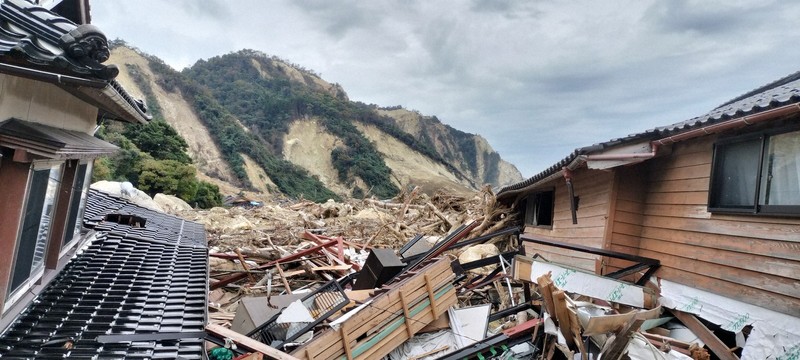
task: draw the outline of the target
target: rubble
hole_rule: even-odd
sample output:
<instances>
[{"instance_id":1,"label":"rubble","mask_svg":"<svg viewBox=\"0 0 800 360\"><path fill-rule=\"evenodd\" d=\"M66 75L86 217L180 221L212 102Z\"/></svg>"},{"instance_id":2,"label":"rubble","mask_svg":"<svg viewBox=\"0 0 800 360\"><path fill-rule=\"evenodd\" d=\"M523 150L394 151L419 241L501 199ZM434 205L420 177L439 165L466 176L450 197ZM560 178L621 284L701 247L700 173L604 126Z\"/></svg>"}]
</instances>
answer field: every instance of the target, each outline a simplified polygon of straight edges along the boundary
<instances>
[{"instance_id":1,"label":"rubble","mask_svg":"<svg viewBox=\"0 0 800 360\"><path fill-rule=\"evenodd\" d=\"M514 214L495 203L493 193L487 188L470 198L437 193L430 197L412 190L389 200L365 199L322 203L279 201L258 206L186 211L181 215L206 225L210 240L209 323L220 345L226 340L248 343L242 347L268 358L327 359L454 359L469 358L528 359L587 358L617 359L624 354L634 359L704 359L709 356L702 343L690 343L670 337L665 322L675 319L663 314L655 290L617 279L571 269L568 264L556 264L539 257L526 257ZM627 275L658 265L643 258L644 263L620 274Z\"/></svg>"}]
</instances>

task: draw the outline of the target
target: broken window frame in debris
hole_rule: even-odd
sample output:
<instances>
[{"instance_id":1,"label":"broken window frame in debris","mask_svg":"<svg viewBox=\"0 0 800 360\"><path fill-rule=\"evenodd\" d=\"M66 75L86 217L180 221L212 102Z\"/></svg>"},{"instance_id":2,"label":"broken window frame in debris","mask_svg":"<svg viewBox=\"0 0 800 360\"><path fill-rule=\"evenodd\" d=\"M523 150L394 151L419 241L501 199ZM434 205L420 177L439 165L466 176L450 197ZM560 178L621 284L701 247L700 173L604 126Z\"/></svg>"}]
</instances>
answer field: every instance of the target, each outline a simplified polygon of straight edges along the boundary
<instances>
[{"instance_id":1,"label":"broken window frame in debris","mask_svg":"<svg viewBox=\"0 0 800 360\"><path fill-rule=\"evenodd\" d=\"M796 203L776 205L768 204L768 192L773 182L770 164L774 150L775 143L771 139L787 136L800 137L800 127L793 126L789 128L783 128L724 139L716 142L714 147L708 206L708 212L760 215L758 214L773 215L800 216L800 196L796 199ZM800 160L796 156L793 162L796 169L800 164ZM730 158L737 158L734 164Z\"/></svg>"},{"instance_id":2,"label":"broken window frame in debris","mask_svg":"<svg viewBox=\"0 0 800 360\"><path fill-rule=\"evenodd\" d=\"M526 200L525 213L525 224L542 228L552 229L553 223L555 199L555 188L548 189L536 192L528 196Z\"/></svg>"}]
</instances>

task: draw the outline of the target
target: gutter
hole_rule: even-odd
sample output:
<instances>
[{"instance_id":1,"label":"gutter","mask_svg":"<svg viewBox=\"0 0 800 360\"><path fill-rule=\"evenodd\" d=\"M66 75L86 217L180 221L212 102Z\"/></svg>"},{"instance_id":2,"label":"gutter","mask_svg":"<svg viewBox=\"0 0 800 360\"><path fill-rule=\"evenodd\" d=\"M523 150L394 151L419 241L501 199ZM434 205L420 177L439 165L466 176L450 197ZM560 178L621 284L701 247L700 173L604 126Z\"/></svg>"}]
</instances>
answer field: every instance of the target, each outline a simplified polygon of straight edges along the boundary
<instances>
[{"instance_id":1,"label":"gutter","mask_svg":"<svg viewBox=\"0 0 800 360\"><path fill-rule=\"evenodd\" d=\"M33 69L2 63L0 63L0 73L4 73L8 74L32 79L51 83L76 86L83 86L101 89L108 85L105 81L95 80L90 80L77 77Z\"/></svg>"},{"instance_id":2,"label":"gutter","mask_svg":"<svg viewBox=\"0 0 800 360\"><path fill-rule=\"evenodd\" d=\"M645 160L653 158L657 155L659 147L699 137L718 133L776 119L793 114L800 113L800 103L794 103L754 114L710 125L654 140L650 142L651 152L639 153L601 154L578 155L568 164L561 169L532 184L516 190L509 191L503 195L510 195L520 193L557 179L585 165L588 161L607 160L629 160L640 159Z\"/></svg>"}]
</instances>

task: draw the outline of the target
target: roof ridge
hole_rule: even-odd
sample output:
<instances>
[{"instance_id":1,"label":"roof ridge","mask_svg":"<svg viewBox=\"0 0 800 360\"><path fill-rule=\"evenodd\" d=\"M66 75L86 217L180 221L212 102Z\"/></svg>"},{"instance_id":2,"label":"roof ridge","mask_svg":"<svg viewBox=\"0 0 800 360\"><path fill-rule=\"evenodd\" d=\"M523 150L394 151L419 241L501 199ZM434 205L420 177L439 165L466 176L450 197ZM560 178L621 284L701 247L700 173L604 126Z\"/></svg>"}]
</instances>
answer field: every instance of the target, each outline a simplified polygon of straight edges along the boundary
<instances>
[{"instance_id":1,"label":"roof ridge","mask_svg":"<svg viewBox=\"0 0 800 360\"><path fill-rule=\"evenodd\" d=\"M800 70L794 73L757 88L745 93L726 102L712 109L709 113L711 113L723 107L730 105L734 103L748 98L771 89L781 86L796 80L800 79Z\"/></svg>"}]
</instances>

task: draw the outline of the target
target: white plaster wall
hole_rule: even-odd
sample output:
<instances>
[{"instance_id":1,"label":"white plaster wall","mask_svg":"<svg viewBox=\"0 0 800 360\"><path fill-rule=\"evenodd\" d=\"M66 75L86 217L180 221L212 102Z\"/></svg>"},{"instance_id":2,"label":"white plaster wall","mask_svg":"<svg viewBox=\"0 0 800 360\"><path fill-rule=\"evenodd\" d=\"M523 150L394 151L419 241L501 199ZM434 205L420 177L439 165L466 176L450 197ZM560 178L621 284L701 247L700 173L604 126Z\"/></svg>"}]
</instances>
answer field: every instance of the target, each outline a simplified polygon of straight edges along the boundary
<instances>
[{"instance_id":1,"label":"white plaster wall","mask_svg":"<svg viewBox=\"0 0 800 360\"><path fill-rule=\"evenodd\" d=\"M78 131L91 134L96 124L98 109L92 105L88 104L53 84L0 73L0 121L13 118L70 130Z\"/></svg>"}]
</instances>

